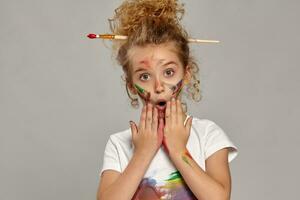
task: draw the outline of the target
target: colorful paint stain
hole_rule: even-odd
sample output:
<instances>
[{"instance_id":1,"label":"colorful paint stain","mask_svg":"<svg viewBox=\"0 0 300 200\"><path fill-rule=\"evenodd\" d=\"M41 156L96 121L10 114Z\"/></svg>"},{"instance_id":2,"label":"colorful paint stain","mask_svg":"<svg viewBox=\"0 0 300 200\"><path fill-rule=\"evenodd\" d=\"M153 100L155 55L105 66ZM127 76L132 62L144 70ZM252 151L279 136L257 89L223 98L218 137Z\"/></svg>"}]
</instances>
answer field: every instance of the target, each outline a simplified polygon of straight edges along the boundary
<instances>
[{"instance_id":1,"label":"colorful paint stain","mask_svg":"<svg viewBox=\"0 0 300 200\"><path fill-rule=\"evenodd\" d=\"M183 151L181 157L184 162L191 166L192 166L190 162L190 158L192 160L193 159L189 152L187 151L189 150L185 150L184 153Z\"/></svg>"},{"instance_id":2,"label":"colorful paint stain","mask_svg":"<svg viewBox=\"0 0 300 200\"><path fill-rule=\"evenodd\" d=\"M172 93L172 97L174 94L176 99L177 98L181 91L183 86L183 79L181 79L176 85L172 85L167 83L164 84L168 85L168 87L173 91Z\"/></svg>"},{"instance_id":3,"label":"colorful paint stain","mask_svg":"<svg viewBox=\"0 0 300 200\"><path fill-rule=\"evenodd\" d=\"M150 92L147 91L138 85L136 84L134 84L135 88L136 88L143 99L147 101L150 99Z\"/></svg>"},{"instance_id":4,"label":"colorful paint stain","mask_svg":"<svg viewBox=\"0 0 300 200\"><path fill-rule=\"evenodd\" d=\"M188 187L181 175L179 171L174 171L176 172L171 173L168 179L164 180L164 184L159 186L156 180L152 178L145 178L143 179L138 187L137 191L136 191L132 200L163 200L167 199L172 200L194 200L198 199L196 198Z\"/></svg>"},{"instance_id":5,"label":"colorful paint stain","mask_svg":"<svg viewBox=\"0 0 300 200\"><path fill-rule=\"evenodd\" d=\"M156 182L154 179L150 178L144 178L139 185L132 199L133 200L160 200L162 196L166 195L160 191L158 187L156 187Z\"/></svg>"},{"instance_id":6,"label":"colorful paint stain","mask_svg":"<svg viewBox=\"0 0 300 200\"><path fill-rule=\"evenodd\" d=\"M172 91L173 89L173 94L172 95L176 94L177 92L177 96L178 95L182 88L182 86L183 80L181 79L174 87L173 85Z\"/></svg>"}]
</instances>

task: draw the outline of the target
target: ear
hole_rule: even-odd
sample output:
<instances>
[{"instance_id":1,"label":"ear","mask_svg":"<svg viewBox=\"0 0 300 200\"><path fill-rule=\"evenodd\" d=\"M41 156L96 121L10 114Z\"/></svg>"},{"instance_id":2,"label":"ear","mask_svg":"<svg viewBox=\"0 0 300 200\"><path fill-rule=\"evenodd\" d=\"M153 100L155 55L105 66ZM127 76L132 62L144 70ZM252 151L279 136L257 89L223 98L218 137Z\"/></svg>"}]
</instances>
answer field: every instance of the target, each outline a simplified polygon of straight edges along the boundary
<instances>
[{"instance_id":1,"label":"ear","mask_svg":"<svg viewBox=\"0 0 300 200\"><path fill-rule=\"evenodd\" d=\"M185 70L184 79L184 84L186 85L190 82L191 78L191 67L188 65L187 65Z\"/></svg>"}]
</instances>

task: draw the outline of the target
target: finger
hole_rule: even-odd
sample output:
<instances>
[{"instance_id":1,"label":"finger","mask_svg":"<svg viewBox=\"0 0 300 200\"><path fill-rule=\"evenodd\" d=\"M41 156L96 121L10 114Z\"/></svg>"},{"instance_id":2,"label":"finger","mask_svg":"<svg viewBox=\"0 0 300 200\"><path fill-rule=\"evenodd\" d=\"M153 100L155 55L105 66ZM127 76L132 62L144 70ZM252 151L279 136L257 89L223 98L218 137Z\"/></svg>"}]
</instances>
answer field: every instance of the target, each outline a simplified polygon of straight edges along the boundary
<instances>
[{"instance_id":1,"label":"finger","mask_svg":"<svg viewBox=\"0 0 300 200\"><path fill-rule=\"evenodd\" d=\"M158 124L159 122L158 127L157 133L158 135L158 141L161 145L162 140L163 142L164 132L164 123L163 118L160 118Z\"/></svg>"},{"instance_id":2,"label":"finger","mask_svg":"<svg viewBox=\"0 0 300 200\"><path fill-rule=\"evenodd\" d=\"M157 131L158 127L158 111L156 107L154 107L153 117L152 122L152 129L155 133Z\"/></svg>"},{"instance_id":3,"label":"finger","mask_svg":"<svg viewBox=\"0 0 300 200\"><path fill-rule=\"evenodd\" d=\"M175 98L172 98L171 103L171 123L174 124L176 123L176 103Z\"/></svg>"},{"instance_id":4,"label":"finger","mask_svg":"<svg viewBox=\"0 0 300 200\"><path fill-rule=\"evenodd\" d=\"M141 116L140 118L139 129L145 129L145 125L146 113L146 108L147 110L146 105L143 105Z\"/></svg>"},{"instance_id":5,"label":"finger","mask_svg":"<svg viewBox=\"0 0 300 200\"><path fill-rule=\"evenodd\" d=\"M148 103L147 108L146 120L145 125L145 129L151 129L152 123L152 110L153 108L151 103Z\"/></svg>"},{"instance_id":6,"label":"finger","mask_svg":"<svg viewBox=\"0 0 300 200\"><path fill-rule=\"evenodd\" d=\"M132 140L133 142L134 137L135 139L138 132L136 124L132 121L128 122L130 123L131 134L132 136ZM131 143L131 147L133 144L134 143Z\"/></svg>"},{"instance_id":7,"label":"finger","mask_svg":"<svg viewBox=\"0 0 300 200\"><path fill-rule=\"evenodd\" d=\"M169 101L167 101L167 104L165 114L165 124L168 125L170 124L171 118L170 119L171 110L170 105L171 107L171 102Z\"/></svg>"},{"instance_id":8,"label":"finger","mask_svg":"<svg viewBox=\"0 0 300 200\"><path fill-rule=\"evenodd\" d=\"M130 123L130 127L131 129L132 135L136 135L137 133L137 131L135 123L132 121L128 122Z\"/></svg>"},{"instance_id":9,"label":"finger","mask_svg":"<svg viewBox=\"0 0 300 200\"><path fill-rule=\"evenodd\" d=\"M182 122L183 124L183 113L181 101L178 99L176 100L177 108L177 123L180 122L181 123Z\"/></svg>"}]
</instances>

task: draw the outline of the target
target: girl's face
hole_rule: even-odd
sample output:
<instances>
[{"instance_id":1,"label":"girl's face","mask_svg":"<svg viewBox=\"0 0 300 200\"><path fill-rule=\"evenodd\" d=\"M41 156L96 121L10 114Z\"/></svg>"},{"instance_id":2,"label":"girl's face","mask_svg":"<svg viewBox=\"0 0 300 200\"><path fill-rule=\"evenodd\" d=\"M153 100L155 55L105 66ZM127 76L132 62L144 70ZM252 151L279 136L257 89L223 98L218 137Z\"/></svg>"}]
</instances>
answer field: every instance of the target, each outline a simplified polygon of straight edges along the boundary
<instances>
[{"instance_id":1,"label":"girl's face","mask_svg":"<svg viewBox=\"0 0 300 200\"><path fill-rule=\"evenodd\" d=\"M184 74L184 68L178 57L175 49L175 45L171 42L158 45L154 45L150 44L144 47L135 46L130 49L128 53L131 64L130 72L132 77L133 86L129 88L134 94L138 93L141 98L144 105L147 102L151 103L159 109L157 110L164 113L166 105L160 102L165 102L169 100L173 97L177 97L179 92L183 85L185 79L189 73Z\"/></svg>"}]
</instances>

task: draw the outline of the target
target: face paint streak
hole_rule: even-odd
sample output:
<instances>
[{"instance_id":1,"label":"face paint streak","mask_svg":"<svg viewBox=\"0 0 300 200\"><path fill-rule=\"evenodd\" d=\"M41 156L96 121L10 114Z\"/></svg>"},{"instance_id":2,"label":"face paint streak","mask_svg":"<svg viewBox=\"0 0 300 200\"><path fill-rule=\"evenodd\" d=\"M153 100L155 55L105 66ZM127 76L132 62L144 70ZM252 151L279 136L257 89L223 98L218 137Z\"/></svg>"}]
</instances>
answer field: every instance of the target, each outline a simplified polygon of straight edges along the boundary
<instances>
[{"instance_id":1,"label":"face paint streak","mask_svg":"<svg viewBox=\"0 0 300 200\"><path fill-rule=\"evenodd\" d=\"M176 98L177 98L180 93L182 89L181 87L180 89L176 95L175 99Z\"/></svg>"},{"instance_id":2,"label":"face paint streak","mask_svg":"<svg viewBox=\"0 0 300 200\"><path fill-rule=\"evenodd\" d=\"M139 63L145 65L145 67L150 68L150 65L148 60L144 60Z\"/></svg>"},{"instance_id":3,"label":"face paint streak","mask_svg":"<svg viewBox=\"0 0 300 200\"><path fill-rule=\"evenodd\" d=\"M178 97L183 87L182 82L183 84L183 79L179 81L176 85L172 85L165 83L166 84L167 84L169 88L173 91L172 96L175 94L176 94L175 97L176 98Z\"/></svg>"},{"instance_id":4,"label":"face paint streak","mask_svg":"<svg viewBox=\"0 0 300 200\"><path fill-rule=\"evenodd\" d=\"M139 93L142 97L143 98L147 101L150 99L150 92L148 92L144 89L136 84L134 84L134 85L138 91Z\"/></svg>"},{"instance_id":5,"label":"face paint streak","mask_svg":"<svg viewBox=\"0 0 300 200\"><path fill-rule=\"evenodd\" d=\"M173 94L171 95L173 95L179 91L180 92L183 80L182 79L175 85L177 86L173 86Z\"/></svg>"}]
</instances>

